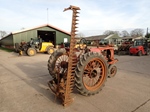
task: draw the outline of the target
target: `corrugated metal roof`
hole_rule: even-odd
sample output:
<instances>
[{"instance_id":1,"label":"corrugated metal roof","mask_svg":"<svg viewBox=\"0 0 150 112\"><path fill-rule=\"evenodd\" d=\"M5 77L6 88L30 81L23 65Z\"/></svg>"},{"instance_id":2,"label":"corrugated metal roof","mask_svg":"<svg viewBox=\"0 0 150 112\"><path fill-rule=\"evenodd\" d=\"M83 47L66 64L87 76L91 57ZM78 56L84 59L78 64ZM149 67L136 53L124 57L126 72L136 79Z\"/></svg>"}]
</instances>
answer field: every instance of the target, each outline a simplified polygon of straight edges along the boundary
<instances>
[{"instance_id":1,"label":"corrugated metal roof","mask_svg":"<svg viewBox=\"0 0 150 112\"><path fill-rule=\"evenodd\" d=\"M21 30L12 32L4 37L0 39L1 40L2 40L11 35L23 32L31 30L36 29L43 27L50 27L54 29L69 35L71 35L71 33L65 31L52 25L48 24L45 24L43 25L31 28Z\"/></svg>"},{"instance_id":2,"label":"corrugated metal roof","mask_svg":"<svg viewBox=\"0 0 150 112\"><path fill-rule=\"evenodd\" d=\"M128 36L130 37L122 37L122 39L134 39L143 38L145 38L141 36L137 37L132 37Z\"/></svg>"},{"instance_id":3,"label":"corrugated metal roof","mask_svg":"<svg viewBox=\"0 0 150 112\"><path fill-rule=\"evenodd\" d=\"M12 32L4 37L0 39L1 40L2 40L6 37L10 35L11 35L23 32L31 30L36 29L43 27L50 27L57 30L66 34L71 35L71 33L65 31L52 25L48 24L45 24L43 25L31 28L21 30Z\"/></svg>"},{"instance_id":4,"label":"corrugated metal roof","mask_svg":"<svg viewBox=\"0 0 150 112\"><path fill-rule=\"evenodd\" d=\"M72 35L70 33L63 30L52 25L48 24L45 24L43 25L31 28L21 30L13 32L10 34L15 34L27 31L39 28L44 27L50 27L57 30L69 35Z\"/></svg>"}]
</instances>

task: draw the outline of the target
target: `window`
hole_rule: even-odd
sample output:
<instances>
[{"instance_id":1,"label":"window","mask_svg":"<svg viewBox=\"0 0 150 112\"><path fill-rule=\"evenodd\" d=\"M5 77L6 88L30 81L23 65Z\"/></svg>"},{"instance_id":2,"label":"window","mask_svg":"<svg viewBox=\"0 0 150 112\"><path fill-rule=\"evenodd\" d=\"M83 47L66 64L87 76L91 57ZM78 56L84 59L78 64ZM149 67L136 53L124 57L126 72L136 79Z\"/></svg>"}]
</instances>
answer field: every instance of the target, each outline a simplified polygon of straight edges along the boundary
<instances>
[{"instance_id":1,"label":"window","mask_svg":"<svg viewBox=\"0 0 150 112\"><path fill-rule=\"evenodd\" d=\"M68 42L68 38L64 38L64 43L67 43Z\"/></svg>"}]
</instances>

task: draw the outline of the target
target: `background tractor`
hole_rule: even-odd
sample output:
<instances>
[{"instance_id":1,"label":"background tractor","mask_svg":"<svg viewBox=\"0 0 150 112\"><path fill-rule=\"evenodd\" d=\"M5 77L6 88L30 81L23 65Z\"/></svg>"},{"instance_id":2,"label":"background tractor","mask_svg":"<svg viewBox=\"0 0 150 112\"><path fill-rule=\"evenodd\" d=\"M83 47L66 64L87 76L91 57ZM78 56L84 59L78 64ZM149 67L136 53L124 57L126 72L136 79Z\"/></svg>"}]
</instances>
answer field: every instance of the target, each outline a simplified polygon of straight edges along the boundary
<instances>
[{"instance_id":1,"label":"background tractor","mask_svg":"<svg viewBox=\"0 0 150 112\"><path fill-rule=\"evenodd\" d=\"M118 60L114 58L114 48L109 46L101 47L88 48L87 45L84 47L78 46L82 48L78 49L76 47L76 37L75 39L77 25L78 10L80 10L80 8L75 6L69 6L71 7L65 9L64 11L68 10L72 10L73 12L72 25L71 34L70 47L65 48L56 50L49 58L48 63L48 68L50 75L53 79L48 82L49 89L50 88L55 95L56 97L61 99L64 106L69 105L73 100L71 96L71 93L73 90L75 86L79 92L83 95L88 96L97 94L104 87L106 80L108 76L111 77L115 76L116 72L117 72L117 68L115 64ZM86 44L86 42L85 38L83 41L83 39L79 42L84 41Z\"/></svg>"},{"instance_id":2,"label":"background tractor","mask_svg":"<svg viewBox=\"0 0 150 112\"><path fill-rule=\"evenodd\" d=\"M150 52L150 48L149 43L147 39L135 39L134 42L133 46L130 47L129 52L130 50L130 55L137 55L139 56L144 55L149 55Z\"/></svg>"},{"instance_id":3,"label":"background tractor","mask_svg":"<svg viewBox=\"0 0 150 112\"><path fill-rule=\"evenodd\" d=\"M133 41L129 40L125 40L127 41L122 42L120 46L118 47L117 54L120 55L129 55L130 54L129 50L132 45L133 45Z\"/></svg>"},{"instance_id":4,"label":"background tractor","mask_svg":"<svg viewBox=\"0 0 150 112\"><path fill-rule=\"evenodd\" d=\"M85 49L86 45L87 47L87 42L85 38L81 38L79 42L76 42L75 47L76 49L80 50L81 49ZM68 42L64 43L61 43L60 47L58 48L66 48L70 47L70 43Z\"/></svg>"},{"instance_id":5,"label":"background tractor","mask_svg":"<svg viewBox=\"0 0 150 112\"><path fill-rule=\"evenodd\" d=\"M29 56L33 56L38 52L45 52L49 54L52 54L54 51L54 45L50 42L41 42L38 40L34 40L31 38L30 42L28 42L25 44L21 44L20 48L19 49L19 53L20 55L27 54Z\"/></svg>"}]
</instances>

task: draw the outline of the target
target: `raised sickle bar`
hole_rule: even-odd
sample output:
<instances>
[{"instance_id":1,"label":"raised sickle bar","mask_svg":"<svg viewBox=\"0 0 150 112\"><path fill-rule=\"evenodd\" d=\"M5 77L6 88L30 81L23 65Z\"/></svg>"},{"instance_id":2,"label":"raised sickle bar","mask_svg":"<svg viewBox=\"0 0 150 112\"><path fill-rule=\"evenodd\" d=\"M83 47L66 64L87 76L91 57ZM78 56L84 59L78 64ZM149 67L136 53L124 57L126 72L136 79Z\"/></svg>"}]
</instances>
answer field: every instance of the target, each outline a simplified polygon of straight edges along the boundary
<instances>
[{"instance_id":1,"label":"raised sickle bar","mask_svg":"<svg viewBox=\"0 0 150 112\"><path fill-rule=\"evenodd\" d=\"M70 46L68 50L66 48L66 52L65 53L60 51L57 52L57 51L53 53L50 57L48 61L48 69L53 79L47 83L49 87L55 95L55 98L57 98L61 99L63 105L66 106L73 102L73 98L71 96L72 91L73 91L75 79L75 70L77 63L77 57L76 53L77 51L75 47L76 41L76 37L75 39L76 34L77 22L78 21L77 16L78 18L77 14L80 13L76 10L80 10L80 8L75 6L70 6L69 8L65 8L64 11L68 10L72 10L73 11L72 18L71 33Z\"/></svg>"},{"instance_id":2,"label":"raised sickle bar","mask_svg":"<svg viewBox=\"0 0 150 112\"><path fill-rule=\"evenodd\" d=\"M77 23L78 20L77 19L78 16L76 15L80 12L76 11L81 9L80 8L75 6L72 6L72 4L69 8L65 8L64 11L71 10L73 11L72 18L71 34L70 47L69 55L68 64L67 78L66 83L66 87L64 95L63 105L66 106L70 104L73 100L71 97L71 95L70 95L74 87L74 83L73 83L74 81L75 73L73 65L77 63L75 60L76 60L76 56L75 51L76 53L75 49L76 39L75 40L76 33L77 29L76 31L77 25L76 27Z\"/></svg>"}]
</instances>

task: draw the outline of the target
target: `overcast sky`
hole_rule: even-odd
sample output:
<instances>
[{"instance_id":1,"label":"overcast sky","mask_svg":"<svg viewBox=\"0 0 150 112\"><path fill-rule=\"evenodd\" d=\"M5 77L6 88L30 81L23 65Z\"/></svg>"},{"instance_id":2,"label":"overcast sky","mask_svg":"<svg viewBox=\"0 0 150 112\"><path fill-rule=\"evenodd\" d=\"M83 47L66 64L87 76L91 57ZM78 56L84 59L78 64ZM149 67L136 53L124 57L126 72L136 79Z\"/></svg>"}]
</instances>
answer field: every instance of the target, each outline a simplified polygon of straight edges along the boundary
<instances>
[{"instance_id":1,"label":"overcast sky","mask_svg":"<svg viewBox=\"0 0 150 112\"><path fill-rule=\"evenodd\" d=\"M79 21L78 30L86 36L89 35L96 35L100 34L101 35L104 31L109 30L119 30L117 31L125 30L130 31L131 29L140 28L146 30L146 28L150 26L150 0L0 0L0 30L6 31L9 32L17 31L23 28L30 28L38 26L45 24L47 24L47 22L52 25L62 29L68 32L70 32L71 28L71 23L72 11L69 11L63 12L63 8L67 8L71 5L79 6L81 8L79 16ZM47 17L47 11L48 13L48 20Z\"/></svg>"}]
</instances>

